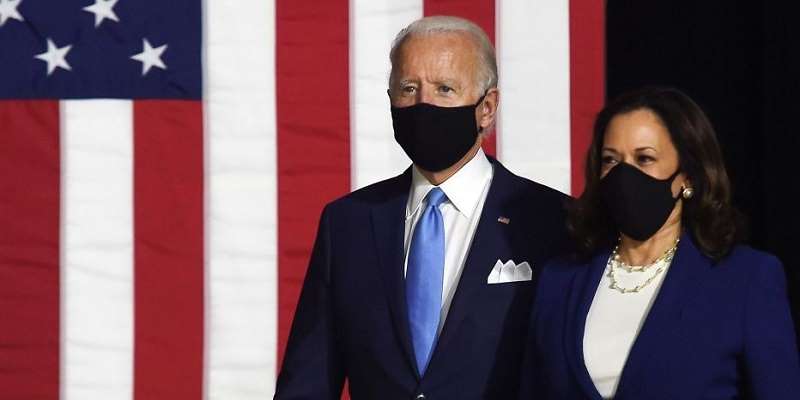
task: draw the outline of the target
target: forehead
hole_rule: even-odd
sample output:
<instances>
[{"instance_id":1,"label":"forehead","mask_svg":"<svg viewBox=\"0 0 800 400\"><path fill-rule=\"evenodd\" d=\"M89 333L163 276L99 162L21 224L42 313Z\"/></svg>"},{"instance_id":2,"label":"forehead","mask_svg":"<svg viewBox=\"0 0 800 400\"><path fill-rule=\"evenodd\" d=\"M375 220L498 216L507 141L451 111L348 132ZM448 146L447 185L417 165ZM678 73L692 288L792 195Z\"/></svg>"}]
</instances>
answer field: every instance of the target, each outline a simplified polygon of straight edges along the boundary
<instances>
[{"instance_id":1,"label":"forehead","mask_svg":"<svg viewBox=\"0 0 800 400\"><path fill-rule=\"evenodd\" d=\"M639 109L617 115L612 118L608 125L605 133L603 146L622 151L629 150L633 150L644 147L651 147L657 150L669 148L674 148L669 132L659 117L653 111L646 109Z\"/></svg>"},{"instance_id":2,"label":"forehead","mask_svg":"<svg viewBox=\"0 0 800 400\"><path fill-rule=\"evenodd\" d=\"M478 57L477 46L467 33L457 32L447 32L445 33L413 34L406 39L397 50L395 73L399 78L427 78L437 75L456 75L451 77L473 73L477 65Z\"/></svg>"}]
</instances>

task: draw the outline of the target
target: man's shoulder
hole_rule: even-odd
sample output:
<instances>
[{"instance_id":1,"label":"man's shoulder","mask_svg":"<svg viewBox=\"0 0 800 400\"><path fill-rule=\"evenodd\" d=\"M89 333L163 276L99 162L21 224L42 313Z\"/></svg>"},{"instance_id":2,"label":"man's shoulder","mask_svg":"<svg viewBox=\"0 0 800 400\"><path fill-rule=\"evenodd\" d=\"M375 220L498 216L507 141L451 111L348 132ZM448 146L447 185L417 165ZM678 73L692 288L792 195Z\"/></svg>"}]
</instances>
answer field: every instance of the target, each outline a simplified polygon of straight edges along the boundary
<instances>
[{"instance_id":1,"label":"man's shoulder","mask_svg":"<svg viewBox=\"0 0 800 400\"><path fill-rule=\"evenodd\" d=\"M558 190L524 177L514 175L515 179L518 179L522 188L523 193L529 196L535 197L544 201L563 203L570 200L570 196Z\"/></svg>"},{"instance_id":2,"label":"man's shoulder","mask_svg":"<svg viewBox=\"0 0 800 400\"><path fill-rule=\"evenodd\" d=\"M529 179L513 174L498 163L495 163L495 178L497 183L504 188L498 188L498 193L502 193L499 202L502 211L510 215L506 216L519 222L514 224L517 230L529 236L530 243L544 252L551 255L570 253L571 247L566 228L567 211L572 200L569 196L559 191Z\"/></svg>"},{"instance_id":3,"label":"man's shoulder","mask_svg":"<svg viewBox=\"0 0 800 400\"><path fill-rule=\"evenodd\" d=\"M495 173L495 178L498 183L505 185L517 195L523 197L527 200L532 202L531 206L536 205L552 205L562 207L572 200L570 196L548 186L524 177L515 174L509 170L499 162L494 161Z\"/></svg>"},{"instance_id":4,"label":"man's shoulder","mask_svg":"<svg viewBox=\"0 0 800 400\"><path fill-rule=\"evenodd\" d=\"M410 185L410 171L406 170L404 173L366 186L340 197L328 203L325 209L331 212L340 212L358 210L366 210L400 196L407 196Z\"/></svg>"}]
</instances>

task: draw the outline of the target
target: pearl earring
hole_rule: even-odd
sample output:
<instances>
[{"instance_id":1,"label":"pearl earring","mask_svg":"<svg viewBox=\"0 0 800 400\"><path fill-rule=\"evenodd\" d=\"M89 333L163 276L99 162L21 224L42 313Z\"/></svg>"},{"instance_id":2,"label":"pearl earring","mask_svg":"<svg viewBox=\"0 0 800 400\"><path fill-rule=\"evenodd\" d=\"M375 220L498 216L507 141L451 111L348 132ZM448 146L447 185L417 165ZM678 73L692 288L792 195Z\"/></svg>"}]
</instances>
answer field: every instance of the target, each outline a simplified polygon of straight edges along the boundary
<instances>
[{"instance_id":1,"label":"pearl earring","mask_svg":"<svg viewBox=\"0 0 800 400\"><path fill-rule=\"evenodd\" d=\"M694 193L693 189L690 187L684 187L681 194L683 198L687 200L693 197Z\"/></svg>"}]
</instances>

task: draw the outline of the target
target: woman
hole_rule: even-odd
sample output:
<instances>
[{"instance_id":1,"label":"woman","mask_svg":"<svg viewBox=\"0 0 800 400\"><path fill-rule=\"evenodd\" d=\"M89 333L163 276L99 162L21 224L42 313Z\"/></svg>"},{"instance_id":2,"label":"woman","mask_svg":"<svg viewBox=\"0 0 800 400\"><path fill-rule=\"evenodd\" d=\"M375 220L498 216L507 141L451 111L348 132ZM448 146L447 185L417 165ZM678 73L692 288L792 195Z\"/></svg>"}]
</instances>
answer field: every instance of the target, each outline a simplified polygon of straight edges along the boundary
<instances>
[{"instance_id":1,"label":"woman","mask_svg":"<svg viewBox=\"0 0 800 400\"><path fill-rule=\"evenodd\" d=\"M521 399L800 399L800 365L781 264L773 256L736 244L742 234L737 214L731 205L730 185L712 127L700 108L689 97L674 89L649 88L618 97L598 115L586 164L586 189L570 212L569 224L582 257L570 257L545 265L539 279L522 379Z\"/></svg>"}]
</instances>

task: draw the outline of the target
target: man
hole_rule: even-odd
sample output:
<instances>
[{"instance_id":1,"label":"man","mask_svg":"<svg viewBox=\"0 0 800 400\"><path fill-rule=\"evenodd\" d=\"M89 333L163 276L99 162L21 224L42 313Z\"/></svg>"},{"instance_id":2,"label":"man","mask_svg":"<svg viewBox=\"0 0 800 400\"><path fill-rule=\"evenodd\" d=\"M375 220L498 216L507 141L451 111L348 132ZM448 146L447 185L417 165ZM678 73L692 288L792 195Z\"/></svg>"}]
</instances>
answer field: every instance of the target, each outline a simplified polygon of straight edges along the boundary
<instances>
[{"instance_id":1,"label":"man","mask_svg":"<svg viewBox=\"0 0 800 400\"><path fill-rule=\"evenodd\" d=\"M494 49L483 31L469 21L452 17L429 17L416 21L399 33L391 50L390 97L395 138L415 164L399 176L366 187L325 206L278 382L275 399L338 399L347 377L352 400L433 399L515 399L533 289L532 271L563 247L565 236L563 207L566 195L514 175L481 151L481 143L495 122L498 103L497 72Z\"/></svg>"}]
</instances>

